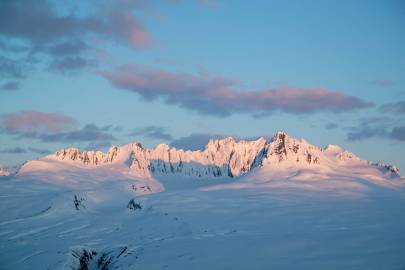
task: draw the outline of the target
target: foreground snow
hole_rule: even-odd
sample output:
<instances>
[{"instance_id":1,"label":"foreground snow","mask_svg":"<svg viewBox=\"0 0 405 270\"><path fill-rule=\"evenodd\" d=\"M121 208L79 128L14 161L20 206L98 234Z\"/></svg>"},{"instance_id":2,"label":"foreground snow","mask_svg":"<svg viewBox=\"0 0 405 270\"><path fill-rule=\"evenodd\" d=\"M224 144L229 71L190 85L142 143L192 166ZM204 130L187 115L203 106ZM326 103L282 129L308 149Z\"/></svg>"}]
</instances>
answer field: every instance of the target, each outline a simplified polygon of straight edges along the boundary
<instances>
[{"instance_id":1,"label":"foreground snow","mask_svg":"<svg viewBox=\"0 0 405 270\"><path fill-rule=\"evenodd\" d=\"M85 262L84 251L92 255L88 262L90 269L341 269L402 269L405 265L405 194L402 189L393 189L370 185L365 189L358 189L356 193L344 194L333 191L314 191L287 187L272 189L225 189L212 186L210 182L197 184L204 189L194 187L179 189L181 183L168 188L163 192L140 196L132 187L132 181L106 181L90 185L78 184L75 189L36 181L3 179L1 183L0 194L1 201L0 244L1 269L80 269L80 260ZM131 209L126 207L132 198L142 209ZM79 202L79 207L75 208L75 196ZM107 268L102 268L104 261L108 261ZM217 191L203 191L210 188Z\"/></svg>"}]
</instances>

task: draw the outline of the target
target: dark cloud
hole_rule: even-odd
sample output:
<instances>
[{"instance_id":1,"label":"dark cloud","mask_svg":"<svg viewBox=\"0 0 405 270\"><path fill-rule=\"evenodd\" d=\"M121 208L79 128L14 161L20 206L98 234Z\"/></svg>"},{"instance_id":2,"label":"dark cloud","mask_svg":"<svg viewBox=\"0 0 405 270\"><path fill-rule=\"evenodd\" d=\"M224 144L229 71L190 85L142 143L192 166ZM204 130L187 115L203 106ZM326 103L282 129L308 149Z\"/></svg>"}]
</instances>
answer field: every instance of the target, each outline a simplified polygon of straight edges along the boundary
<instances>
[{"instance_id":1,"label":"dark cloud","mask_svg":"<svg viewBox=\"0 0 405 270\"><path fill-rule=\"evenodd\" d=\"M330 130L338 128L338 125L335 123L329 123L325 125L325 129Z\"/></svg>"},{"instance_id":2,"label":"dark cloud","mask_svg":"<svg viewBox=\"0 0 405 270\"><path fill-rule=\"evenodd\" d=\"M201 133L193 133L195 134L191 134L188 136L183 137L173 140L169 145L178 149L193 150L203 150L211 138L212 139L221 139L226 137L228 136L222 135L213 134Z\"/></svg>"},{"instance_id":3,"label":"dark cloud","mask_svg":"<svg viewBox=\"0 0 405 270\"><path fill-rule=\"evenodd\" d=\"M101 45L94 40L110 41L138 49L149 47L153 45L151 34L146 30L141 22L136 18L135 11L142 11L147 6L146 1L137 0L133 1L127 0L108 1L102 2L89 0L84 5L92 6L91 10L84 13L80 11L81 2L65 2L61 3L48 0L27 1L21 0L5 0L0 2L0 49L8 54L0 57L0 77L23 78L41 62L50 62L44 65L49 70L57 71L66 74L72 71L94 67L102 58L99 54Z\"/></svg>"},{"instance_id":4,"label":"dark cloud","mask_svg":"<svg viewBox=\"0 0 405 270\"><path fill-rule=\"evenodd\" d=\"M1 85L0 86L0 90L10 91L14 91L18 89L19 89L19 83L15 81L10 81L5 83Z\"/></svg>"},{"instance_id":5,"label":"dark cloud","mask_svg":"<svg viewBox=\"0 0 405 270\"><path fill-rule=\"evenodd\" d=\"M385 127L377 126L378 127L373 127L365 125L363 126L357 127L353 129L353 131L348 132L347 135L347 140L350 141L358 141L368 139L375 137L382 137L386 136L386 131Z\"/></svg>"},{"instance_id":6,"label":"dark cloud","mask_svg":"<svg viewBox=\"0 0 405 270\"><path fill-rule=\"evenodd\" d=\"M154 126L149 126L145 127L136 129L132 132L127 135L132 136L144 136L153 139L167 140L171 140L173 139L172 135L167 132L164 127Z\"/></svg>"},{"instance_id":7,"label":"dark cloud","mask_svg":"<svg viewBox=\"0 0 405 270\"><path fill-rule=\"evenodd\" d=\"M348 130L346 139L349 141L359 141L374 138L381 138L394 140L401 141L405 141L405 125L402 123L390 118L378 117L373 117L369 118L360 119L357 125L345 129Z\"/></svg>"},{"instance_id":8,"label":"dark cloud","mask_svg":"<svg viewBox=\"0 0 405 270\"><path fill-rule=\"evenodd\" d=\"M386 113L401 114L405 114L405 101L399 101L397 102L391 103L387 103L380 106L380 111Z\"/></svg>"},{"instance_id":9,"label":"dark cloud","mask_svg":"<svg viewBox=\"0 0 405 270\"><path fill-rule=\"evenodd\" d=\"M0 153L3 154L22 154L29 153L29 152L43 155L51 153L51 151L47 149L44 149L32 147L25 148L19 147L13 147L15 148L10 148L0 149Z\"/></svg>"},{"instance_id":10,"label":"dark cloud","mask_svg":"<svg viewBox=\"0 0 405 270\"><path fill-rule=\"evenodd\" d=\"M25 40L33 45L38 46L66 39L80 38L91 34L104 36L127 44L136 48L149 46L151 41L151 36L144 28L142 24L136 19L132 12L137 6L135 1L113 1L109 4L98 4L94 3L94 13L87 16L80 16L72 12L68 14L59 14L50 2L45 0L31 1L0 1L0 34L7 37L18 38Z\"/></svg>"},{"instance_id":11,"label":"dark cloud","mask_svg":"<svg viewBox=\"0 0 405 270\"><path fill-rule=\"evenodd\" d=\"M111 141L116 139L112 134L102 130L103 129L93 124L86 124L83 128L70 131L54 133L50 134L39 134L29 135L29 137L39 139L44 142L84 142Z\"/></svg>"},{"instance_id":12,"label":"dark cloud","mask_svg":"<svg viewBox=\"0 0 405 270\"><path fill-rule=\"evenodd\" d=\"M71 57L67 57L54 59L50 64L49 68L52 70L59 72L63 74L66 74L70 72L79 70L88 67L94 67L97 65L97 61L90 59L78 56L73 56Z\"/></svg>"},{"instance_id":13,"label":"dark cloud","mask_svg":"<svg viewBox=\"0 0 405 270\"><path fill-rule=\"evenodd\" d=\"M27 150L23 148L19 147L14 147L16 148L10 148L0 149L0 153L5 154L20 154L27 153Z\"/></svg>"},{"instance_id":14,"label":"dark cloud","mask_svg":"<svg viewBox=\"0 0 405 270\"><path fill-rule=\"evenodd\" d=\"M12 59L4 56L0 56L0 78L20 79L25 77L26 70L27 68L23 62L19 60Z\"/></svg>"},{"instance_id":15,"label":"dark cloud","mask_svg":"<svg viewBox=\"0 0 405 270\"><path fill-rule=\"evenodd\" d=\"M106 125L100 128L104 131L110 131L119 132L123 131L123 128L121 126L117 125L116 125L108 124L110 125Z\"/></svg>"},{"instance_id":16,"label":"dark cloud","mask_svg":"<svg viewBox=\"0 0 405 270\"><path fill-rule=\"evenodd\" d=\"M389 134L390 138L397 140L404 141L405 141L405 125L403 126L401 126L395 127L391 130Z\"/></svg>"},{"instance_id":17,"label":"dark cloud","mask_svg":"<svg viewBox=\"0 0 405 270\"><path fill-rule=\"evenodd\" d=\"M237 91L237 81L218 76L212 77L205 75L195 75L187 73L175 73L160 69L154 69L136 65L125 65L112 72L100 72L100 75L107 79L115 87L135 92L148 101L162 99L165 103L201 113L219 116L227 116L237 113L245 113L255 115L264 115L279 111L294 114L304 114L320 112L330 112L339 113L369 107L373 105L359 98L323 88L282 88L254 91Z\"/></svg>"},{"instance_id":18,"label":"dark cloud","mask_svg":"<svg viewBox=\"0 0 405 270\"><path fill-rule=\"evenodd\" d=\"M84 42L80 40L70 40L68 41L61 42L54 44L52 44L47 47L46 46L43 50L50 54L58 57L69 56L74 56L83 52L85 52L92 48Z\"/></svg>"}]
</instances>

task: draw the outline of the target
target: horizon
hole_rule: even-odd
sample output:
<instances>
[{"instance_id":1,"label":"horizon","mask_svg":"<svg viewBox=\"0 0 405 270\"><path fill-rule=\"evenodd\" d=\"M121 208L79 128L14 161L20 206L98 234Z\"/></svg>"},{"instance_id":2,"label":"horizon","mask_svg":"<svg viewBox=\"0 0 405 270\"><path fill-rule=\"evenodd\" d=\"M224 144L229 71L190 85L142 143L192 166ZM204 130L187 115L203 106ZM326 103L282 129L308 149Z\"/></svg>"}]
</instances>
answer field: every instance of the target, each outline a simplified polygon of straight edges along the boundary
<instances>
[{"instance_id":1,"label":"horizon","mask_svg":"<svg viewBox=\"0 0 405 270\"><path fill-rule=\"evenodd\" d=\"M258 1L253 5L244 1L105 1L100 4L90 0L77 3L41 0L34 4L29 1L1 1L0 6L0 165L12 166L69 147L104 151L114 145L123 145L136 141L149 148L162 143L193 149L200 147L211 138L218 139L230 136L243 139L271 136L281 129L294 138L301 138L317 146L337 145L368 161L395 165L405 172L405 82L403 76L405 69L405 4L401 0L344 2L338 1Z\"/></svg>"}]
</instances>

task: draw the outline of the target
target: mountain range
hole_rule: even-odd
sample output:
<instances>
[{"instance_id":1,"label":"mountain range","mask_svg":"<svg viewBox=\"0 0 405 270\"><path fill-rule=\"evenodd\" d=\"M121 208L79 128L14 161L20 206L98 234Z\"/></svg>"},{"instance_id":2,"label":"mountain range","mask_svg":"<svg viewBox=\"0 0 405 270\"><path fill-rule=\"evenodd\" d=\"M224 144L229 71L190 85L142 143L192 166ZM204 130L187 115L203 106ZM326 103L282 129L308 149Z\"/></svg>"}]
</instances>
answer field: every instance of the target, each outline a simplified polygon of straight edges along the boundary
<instances>
[{"instance_id":1,"label":"mountain range","mask_svg":"<svg viewBox=\"0 0 405 270\"><path fill-rule=\"evenodd\" d=\"M30 178L66 184L74 184L78 182L120 179L131 179L154 186L155 191L164 190L165 183L170 185L168 178L174 177L195 181L195 179L210 179L211 185L215 179L234 182L257 180L319 180L343 178L360 179L366 180L379 184L391 184L403 180L398 169L394 166L367 161L336 145L329 145L323 148L310 144L306 140L293 138L284 132L278 132L270 139L261 138L254 140L236 140L231 137L220 139L210 140L203 151L194 151L172 148L165 144L160 144L151 149L144 148L140 143L133 143L119 147L115 146L110 148L108 152L94 151L81 151L76 148L67 148L37 159L28 161L19 168L13 177L18 178Z\"/></svg>"}]
</instances>

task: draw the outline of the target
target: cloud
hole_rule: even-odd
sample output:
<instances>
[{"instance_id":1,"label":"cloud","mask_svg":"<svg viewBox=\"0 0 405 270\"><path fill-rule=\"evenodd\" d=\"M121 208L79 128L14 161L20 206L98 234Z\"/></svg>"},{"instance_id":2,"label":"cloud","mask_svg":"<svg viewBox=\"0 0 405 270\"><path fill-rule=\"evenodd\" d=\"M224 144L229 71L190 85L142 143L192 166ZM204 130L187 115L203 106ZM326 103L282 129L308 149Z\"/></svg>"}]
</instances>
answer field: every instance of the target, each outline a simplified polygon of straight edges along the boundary
<instances>
[{"instance_id":1,"label":"cloud","mask_svg":"<svg viewBox=\"0 0 405 270\"><path fill-rule=\"evenodd\" d=\"M64 41L52 44L44 48L45 51L50 54L58 57L65 56L74 56L82 52L84 52L92 48L83 41L79 40L67 40L69 41Z\"/></svg>"},{"instance_id":2,"label":"cloud","mask_svg":"<svg viewBox=\"0 0 405 270\"><path fill-rule=\"evenodd\" d=\"M226 137L228 136L222 135L203 133L193 133L193 134L173 140L169 145L178 149L193 150L203 150L211 138L212 139L221 139Z\"/></svg>"},{"instance_id":3,"label":"cloud","mask_svg":"<svg viewBox=\"0 0 405 270\"><path fill-rule=\"evenodd\" d=\"M175 73L160 69L156 69L135 65L125 65L112 72L108 71L102 71L98 73L116 87L137 93L147 101L161 99L167 104L174 105L203 114L222 116L229 116L235 113L242 113L256 115L266 115L276 112L283 112L293 114L306 114L320 112L328 112L339 113L369 107L374 105L359 98L324 88L281 88L251 91L240 91L236 89L238 85L237 81L218 76L196 75L185 73Z\"/></svg>"},{"instance_id":4,"label":"cloud","mask_svg":"<svg viewBox=\"0 0 405 270\"><path fill-rule=\"evenodd\" d=\"M112 134L105 131L97 126L93 124L86 124L83 128L70 131L54 133L50 134L35 134L30 137L34 138L39 139L44 142L89 142L108 141L117 140Z\"/></svg>"},{"instance_id":5,"label":"cloud","mask_svg":"<svg viewBox=\"0 0 405 270\"><path fill-rule=\"evenodd\" d=\"M60 113L49 113L34 111L23 111L6 114L0 117L0 132L17 136L17 138L27 138L36 139L45 142L88 142L111 141L116 139L110 132L110 130L114 130L119 126L107 125L109 126L99 127L94 124L88 124L81 128L75 128L79 124L75 119Z\"/></svg>"},{"instance_id":6,"label":"cloud","mask_svg":"<svg viewBox=\"0 0 405 270\"><path fill-rule=\"evenodd\" d=\"M24 154L29 152L43 155L51 153L51 151L47 149L44 149L32 147L25 148L19 147L13 147L15 148L10 148L0 149L0 153L3 154Z\"/></svg>"},{"instance_id":7,"label":"cloud","mask_svg":"<svg viewBox=\"0 0 405 270\"><path fill-rule=\"evenodd\" d=\"M106 125L100 128L103 131L110 131L119 132L123 131L123 129L120 125L116 125L108 124L110 125Z\"/></svg>"},{"instance_id":8,"label":"cloud","mask_svg":"<svg viewBox=\"0 0 405 270\"><path fill-rule=\"evenodd\" d=\"M399 102L391 103L387 103L380 106L380 111L385 113L400 114L405 114L405 101L397 101Z\"/></svg>"},{"instance_id":9,"label":"cloud","mask_svg":"<svg viewBox=\"0 0 405 270\"><path fill-rule=\"evenodd\" d=\"M49 66L50 70L58 71L59 72L63 74L65 74L69 72L78 70L80 69L97 65L97 62L94 60L78 56L74 56L72 57L66 57L52 60L52 61Z\"/></svg>"},{"instance_id":10,"label":"cloud","mask_svg":"<svg viewBox=\"0 0 405 270\"><path fill-rule=\"evenodd\" d=\"M381 127L371 127L366 125L354 129L353 131L347 133L347 140L350 141L358 141L368 139L375 137L385 137L387 133L385 128Z\"/></svg>"},{"instance_id":11,"label":"cloud","mask_svg":"<svg viewBox=\"0 0 405 270\"><path fill-rule=\"evenodd\" d=\"M371 83L372 84L376 86L383 87L390 87L396 84L396 81L389 79L379 79L375 80L372 80Z\"/></svg>"},{"instance_id":12,"label":"cloud","mask_svg":"<svg viewBox=\"0 0 405 270\"><path fill-rule=\"evenodd\" d=\"M27 153L27 150L23 148L19 147L14 147L16 148L10 148L0 149L0 153L5 154L18 154Z\"/></svg>"},{"instance_id":13,"label":"cloud","mask_svg":"<svg viewBox=\"0 0 405 270\"><path fill-rule=\"evenodd\" d=\"M5 83L0 86L0 90L9 91L13 91L19 89L19 83L15 81L10 81Z\"/></svg>"},{"instance_id":14,"label":"cloud","mask_svg":"<svg viewBox=\"0 0 405 270\"><path fill-rule=\"evenodd\" d=\"M0 116L0 130L6 133L11 134L18 134L41 133L51 133L60 132L64 130L77 124L77 121L74 119L61 113L50 113L35 111L21 111L18 112L6 114Z\"/></svg>"},{"instance_id":15,"label":"cloud","mask_svg":"<svg viewBox=\"0 0 405 270\"><path fill-rule=\"evenodd\" d=\"M390 137L391 138L396 140L405 141L405 125L401 126L395 127L390 131L389 135Z\"/></svg>"},{"instance_id":16,"label":"cloud","mask_svg":"<svg viewBox=\"0 0 405 270\"><path fill-rule=\"evenodd\" d=\"M65 75L71 71L94 67L96 63L104 60L100 55L100 47L107 41L124 45L134 49L140 49L147 48L153 45L153 37L136 17L135 11L139 12L149 6L148 1L140 1L122 0L101 2L97 1L88 1L71 3L67 2L61 3L49 0L27 1L19 0L9 1L0 1L0 49L6 53L8 57L0 56L0 77L24 78L36 65L45 60L51 62L46 67L50 70L60 72ZM91 8L82 10L84 6L90 6Z\"/></svg>"},{"instance_id":17,"label":"cloud","mask_svg":"<svg viewBox=\"0 0 405 270\"><path fill-rule=\"evenodd\" d=\"M360 119L357 125L347 128L348 131L346 139L349 141L359 141L374 138L378 138L389 139L399 141L405 141L405 125L402 123L397 121L390 118L378 117L372 117L368 118Z\"/></svg>"},{"instance_id":18,"label":"cloud","mask_svg":"<svg viewBox=\"0 0 405 270\"><path fill-rule=\"evenodd\" d=\"M86 16L81 16L72 12L65 14L58 13L56 9L51 5L50 1L43 0L35 1L16 1L1 1L0 8L0 34L7 37L19 38L29 42L34 45L38 46L63 39L80 38L87 35L93 34L111 38L117 41L123 42L133 47L138 48L149 46L151 41L151 37L149 33L131 12L138 6L135 1L114 1L107 5L93 3L95 12Z\"/></svg>"},{"instance_id":19,"label":"cloud","mask_svg":"<svg viewBox=\"0 0 405 270\"><path fill-rule=\"evenodd\" d=\"M164 127L154 126L147 126L145 127L136 129L128 135L131 136L144 136L152 139L171 140L173 139L172 135L167 132Z\"/></svg>"},{"instance_id":20,"label":"cloud","mask_svg":"<svg viewBox=\"0 0 405 270\"><path fill-rule=\"evenodd\" d=\"M330 130L338 128L338 125L334 123L329 123L325 125L325 129Z\"/></svg>"},{"instance_id":21,"label":"cloud","mask_svg":"<svg viewBox=\"0 0 405 270\"><path fill-rule=\"evenodd\" d=\"M25 77L25 74L26 68L22 61L12 59L4 56L0 56L0 76L1 78L5 78L20 79Z\"/></svg>"}]
</instances>

